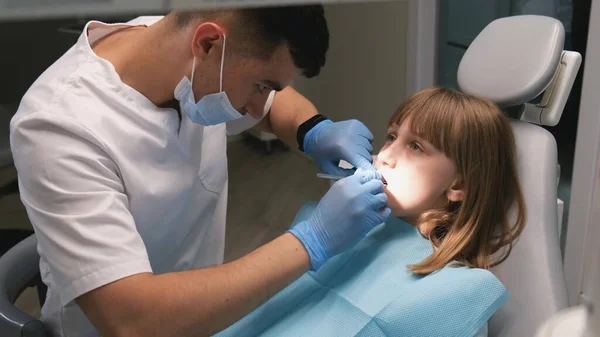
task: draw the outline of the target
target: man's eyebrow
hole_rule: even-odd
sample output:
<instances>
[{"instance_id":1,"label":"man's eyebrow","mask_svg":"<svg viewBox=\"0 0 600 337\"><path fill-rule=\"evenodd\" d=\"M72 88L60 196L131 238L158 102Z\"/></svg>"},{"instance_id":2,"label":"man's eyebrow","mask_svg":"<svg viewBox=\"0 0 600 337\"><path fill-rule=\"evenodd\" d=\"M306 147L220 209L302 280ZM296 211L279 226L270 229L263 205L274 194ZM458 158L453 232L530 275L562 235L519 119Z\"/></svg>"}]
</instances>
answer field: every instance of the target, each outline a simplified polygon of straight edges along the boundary
<instances>
[{"instance_id":1,"label":"man's eyebrow","mask_svg":"<svg viewBox=\"0 0 600 337\"><path fill-rule=\"evenodd\" d=\"M262 83L266 86L276 91L282 91L283 89L283 85L275 81L269 80L263 80Z\"/></svg>"}]
</instances>

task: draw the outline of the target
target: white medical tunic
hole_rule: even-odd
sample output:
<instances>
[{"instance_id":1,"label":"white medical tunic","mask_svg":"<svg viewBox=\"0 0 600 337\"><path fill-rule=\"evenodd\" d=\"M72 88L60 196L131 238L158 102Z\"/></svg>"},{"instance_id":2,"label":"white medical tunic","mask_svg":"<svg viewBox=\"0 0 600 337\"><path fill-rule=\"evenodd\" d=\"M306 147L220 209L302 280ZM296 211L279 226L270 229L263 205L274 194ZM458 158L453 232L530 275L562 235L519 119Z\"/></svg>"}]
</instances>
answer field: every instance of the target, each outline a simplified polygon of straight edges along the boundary
<instances>
[{"instance_id":1,"label":"white medical tunic","mask_svg":"<svg viewBox=\"0 0 600 337\"><path fill-rule=\"evenodd\" d=\"M15 164L18 170L21 198L37 235L42 280L48 285L47 299L42 309L42 320L56 336L94 336L99 335L73 299L94 289L128 276L144 272L161 273L200 268L223 263L228 180L226 150L227 127L236 133L257 123L249 115L228 125L223 124L207 127L194 124L183 113L180 121L177 110L157 107L143 95L122 82L111 63L96 56L91 47L94 41L116 30L133 25L150 25L162 17L142 17L126 24L106 24L94 21L88 23L77 43L40 76L24 96L18 111L11 122L11 143ZM267 113L273 97L272 93L265 109Z\"/></svg>"}]
</instances>

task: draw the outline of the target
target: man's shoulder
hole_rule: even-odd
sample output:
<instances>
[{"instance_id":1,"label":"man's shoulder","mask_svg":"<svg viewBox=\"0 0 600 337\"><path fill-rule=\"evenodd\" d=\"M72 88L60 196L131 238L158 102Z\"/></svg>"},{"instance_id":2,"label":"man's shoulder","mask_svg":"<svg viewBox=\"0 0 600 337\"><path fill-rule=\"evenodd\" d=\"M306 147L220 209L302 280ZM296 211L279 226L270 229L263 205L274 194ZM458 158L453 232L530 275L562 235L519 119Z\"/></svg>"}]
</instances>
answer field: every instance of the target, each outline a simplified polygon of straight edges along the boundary
<instances>
[{"instance_id":1,"label":"man's shoulder","mask_svg":"<svg viewBox=\"0 0 600 337\"><path fill-rule=\"evenodd\" d=\"M31 88L22 99L17 111L10 122L10 134L27 134L31 141L43 143L49 138L49 133L63 137L70 137L75 140L91 142L104 147L110 144L110 135L123 121L123 116L131 115L130 111L135 111L135 104L123 98L115 91L104 88L103 84L82 72L76 71L67 75L61 80L41 81Z\"/></svg>"},{"instance_id":2,"label":"man's shoulder","mask_svg":"<svg viewBox=\"0 0 600 337\"><path fill-rule=\"evenodd\" d=\"M20 104L17 112L14 117L17 119L23 116L41 112L45 114L50 114L58 118L66 117L76 120L83 118L85 119L97 117L107 111L107 107L120 95L113 90L107 90L104 83L97 77L92 76L83 69L79 69L69 73L58 74L56 78L45 79L41 78L33 85L29 89L23 97Z\"/></svg>"}]
</instances>

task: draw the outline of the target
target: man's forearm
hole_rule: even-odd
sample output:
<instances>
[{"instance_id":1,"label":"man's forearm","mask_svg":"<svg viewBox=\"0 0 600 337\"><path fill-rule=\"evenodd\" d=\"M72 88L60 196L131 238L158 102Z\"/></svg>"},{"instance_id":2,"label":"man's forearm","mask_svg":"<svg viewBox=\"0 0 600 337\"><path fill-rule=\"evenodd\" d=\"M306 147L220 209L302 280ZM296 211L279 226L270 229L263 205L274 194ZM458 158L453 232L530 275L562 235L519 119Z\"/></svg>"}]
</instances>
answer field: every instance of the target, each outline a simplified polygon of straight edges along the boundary
<instances>
[{"instance_id":1,"label":"man's forearm","mask_svg":"<svg viewBox=\"0 0 600 337\"><path fill-rule=\"evenodd\" d=\"M269 115L268 123L273 133L277 135L281 140L290 146L294 147L298 147L296 136L298 126L313 116L317 114L317 109L310 101L291 87L287 87L275 95Z\"/></svg>"},{"instance_id":2,"label":"man's forearm","mask_svg":"<svg viewBox=\"0 0 600 337\"><path fill-rule=\"evenodd\" d=\"M208 336L220 331L241 318L296 279L309 269L310 265L308 255L302 244L292 235L287 233L238 260L219 266L203 269L154 276L148 274L134 276L98 289L105 294L91 292L92 295L78 301L88 316L104 336Z\"/></svg>"}]
</instances>

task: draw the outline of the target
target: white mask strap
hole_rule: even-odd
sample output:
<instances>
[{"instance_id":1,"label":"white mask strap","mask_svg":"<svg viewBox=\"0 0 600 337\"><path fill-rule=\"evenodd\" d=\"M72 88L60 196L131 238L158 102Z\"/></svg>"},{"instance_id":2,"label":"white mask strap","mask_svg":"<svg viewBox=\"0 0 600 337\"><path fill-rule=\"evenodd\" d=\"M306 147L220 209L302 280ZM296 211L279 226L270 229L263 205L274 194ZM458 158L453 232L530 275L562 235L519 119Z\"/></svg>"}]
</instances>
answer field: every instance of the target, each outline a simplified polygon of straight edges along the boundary
<instances>
[{"instance_id":1,"label":"white mask strap","mask_svg":"<svg viewBox=\"0 0 600 337\"><path fill-rule=\"evenodd\" d=\"M193 83L195 71L195 63L196 59L194 55L193 62L192 70L191 79L192 86L193 88Z\"/></svg>"},{"instance_id":2,"label":"white mask strap","mask_svg":"<svg viewBox=\"0 0 600 337\"><path fill-rule=\"evenodd\" d=\"M224 63L225 49L226 37L224 33L223 35L224 39L224 43L223 45L221 61L220 70L220 88L219 92L223 92L223 73ZM194 56L193 62L191 78L192 87L193 87L193 83L195 72L195 64L196 59Z\"/></svg>"},{"instance_id":3,"label":"white mask strap","mask_svg":"<svg viewBox=\"0 0 600 337\"><path fill-rule=\"evenodd\" d=\"M225 34L223 34L224 40L222 51L221 65L220 70L220 90L218 91L222 92L223 90L223 74L224 62L225 52L226 38Z\"/></svg>"}]
</instances>

